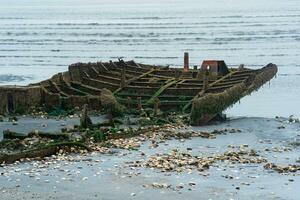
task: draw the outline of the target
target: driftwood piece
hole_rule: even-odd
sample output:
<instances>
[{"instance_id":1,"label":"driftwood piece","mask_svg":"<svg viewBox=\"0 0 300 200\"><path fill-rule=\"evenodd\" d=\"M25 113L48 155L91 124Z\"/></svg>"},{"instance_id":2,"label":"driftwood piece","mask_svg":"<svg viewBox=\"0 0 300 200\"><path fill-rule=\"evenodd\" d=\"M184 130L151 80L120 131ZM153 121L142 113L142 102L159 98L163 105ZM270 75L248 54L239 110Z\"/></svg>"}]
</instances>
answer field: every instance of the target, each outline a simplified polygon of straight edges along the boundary
<instances>
[{"instance_id":1,"label":"driftwood piece","mask_svg":"<svg viewBox=\"0 0 300 200\"><path fill-rule=\"evenodd\" d=\"M26 150L24 151L11 154L1 154L0 157L0 163L12 163L21 159L28 158L41 158L45 157L50 156L57 153L61 148L72 147L77 147L85 149L89 151L90 151L90 148L84 144L80 142L60 142L62 143L58 143L46 145L42 147Z\"/></svg>"},{"instance_id":2,"label":"driftwood piece","mask_svg":"<svg viewBox=\"0 0 300 200\"><path fill-rule=\"evenodd\" d=\"M3 133L3 138L6 139L20 139L22 140L29 137L34 137L34 136L43 138L47 138L55 140L59 139L68 140L69 138L69 136L67 134L63 133L56 133L40 132L41 131L36 132L34 131L27 134L24 134L15 132L8 130L4 130Z\"/></svg>"}]
</instances>

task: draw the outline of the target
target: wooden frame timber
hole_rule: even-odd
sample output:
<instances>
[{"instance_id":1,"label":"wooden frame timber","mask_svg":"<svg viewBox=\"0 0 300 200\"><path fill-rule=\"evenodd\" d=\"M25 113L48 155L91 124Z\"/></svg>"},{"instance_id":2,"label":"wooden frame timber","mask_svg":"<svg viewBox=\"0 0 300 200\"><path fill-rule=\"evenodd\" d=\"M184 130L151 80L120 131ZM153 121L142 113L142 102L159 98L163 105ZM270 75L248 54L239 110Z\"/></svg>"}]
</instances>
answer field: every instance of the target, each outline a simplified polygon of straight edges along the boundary
<instances>
[{"instance_id":1,"label":"wooden frame timber","mask_svg":"<svg viewBox=\"0 0 300 200\"><path fill-rule=\"evenodd\" d=\"M251 83L255 81L257 77L262 77L260 82L254 86L257 88L274 77L277 72L277 66L271 63L260 69L234 68L228 69L228 73L224 75L216 75L212 76L201 69L176 68L161 66L148 65L131 61L126 61L120 60L115 62L78 63L70 65L68 71L55 75L49 79L26 87L10 86L4 86L0 87L0 114L6 114L10 112L16 112L20 110L28 111L32 107L37 107L44 106L48 108L55 107L67 106L67 108L81 107L85 104L89 105L91 109L101 109L100 97L103 89L108 89L113 93L119 103L128 106L130 98L130 108L136 108L138 103L143 107L153 107L154 100L159 101L160 110L166 111L171 110L184 111L190 114L192 107L192 102L205 96L211 94L222 94L228 90L240 84L246 84L243 93L250 91ZM9 98L9 107L8 104L8 96Z\"/></svg>"}]
</instances>

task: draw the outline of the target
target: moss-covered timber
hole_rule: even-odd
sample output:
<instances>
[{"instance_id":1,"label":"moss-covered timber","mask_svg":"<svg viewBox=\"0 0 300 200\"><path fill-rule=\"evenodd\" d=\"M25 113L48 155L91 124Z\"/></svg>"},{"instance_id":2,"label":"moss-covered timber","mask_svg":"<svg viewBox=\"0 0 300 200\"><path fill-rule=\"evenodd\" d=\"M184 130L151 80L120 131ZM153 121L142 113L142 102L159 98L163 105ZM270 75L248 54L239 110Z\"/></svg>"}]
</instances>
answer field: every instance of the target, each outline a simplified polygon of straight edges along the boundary
<instances>
[{"instance_id":1,"label":"moss-covered timber","mask_svg":"<svg viewBox=\"0 0 300 200\"><path fill-rule=\"evenodd\" d=\"M243 97L258 89L265 83L271 80L276 74L278 69L276 65L272 64L268 64L267 66L261 69L257 75L250 76L249 78L239 84L233 86L219 93L211 93L203 94L202 96L194 98L192 102L192 108L190 116L191 124L194 125L200 125L204 124L212 119L212 118L240 100Z\"/></svg>"},{"instance_id":2,"label":"moss-covered timber","mask_svg":"<svg viewBox=\"0 0 300 200\"><path fill-rule=\"evenodd\" d=\"M222 60L222 65L223 71L219 71L219 61L214 61L204 62L210 64L210 72L204 67L185 70L182 68L174 68L163 66L148 65L137 63L133 61L126 61L120 60L116 62L77 63L70 65L68 71L54 75L53 77L42 82L23 87L13 86L8 86L0 87L0 114L7 114L28 113L32 110L44 110L53 115L62 115L79 110L87 103L89 110L104 111L109 112L111 117L115 117L124 113L124 107L127 106L127 113L132 114L132 110L138 111L153 108L154 99L159 99L159 110L166 112L183 112L191 115L193 124L199 124L199 119L206 115L206 121L214 117L217 111L220 112L239 99L248 93L258 88L257 85L262 85L265 81L265 76L259 74L268 69L255 70L242 67L229 69ZM199 98L200 100L217 99L212 103L198 103ZM217 96L219 96L219 102Z\"/></svg>"},{"instance_id":3,"label":"moss-covered timber","mask_svg":"<svg viewBox=\"0 0 300 200\"><path fill-rule=\"evenodd\" d=\"M91 150L88 146L81 142L56 142L58 143L53 143L42 145L44 146L37 147L19 152L8 154L0 154L0 163L12 163L19 160L29 158L37 158L37 157L41 158L53 155L57 153L60 149L65 148L75 147L85 149L89 151Z\"/></svg>"},{"instance_id":4,"label":"moss-covered timber","mask_svg":"<svg viewBox=\"0 0 300 200\"><path fill-rule=\"evenodd\" d=\"M6 139L22 139L20 140L27 138L34 137L34 136L43 138L47 138L55 140L61 139L59 140L68 140L69 138L69 136L67 134L63 133L54 133L40 132L31 132L27 134L24 134L15 132L8 130L4 130L3 133L3 138Z\"/></svg>"}]
</instances>

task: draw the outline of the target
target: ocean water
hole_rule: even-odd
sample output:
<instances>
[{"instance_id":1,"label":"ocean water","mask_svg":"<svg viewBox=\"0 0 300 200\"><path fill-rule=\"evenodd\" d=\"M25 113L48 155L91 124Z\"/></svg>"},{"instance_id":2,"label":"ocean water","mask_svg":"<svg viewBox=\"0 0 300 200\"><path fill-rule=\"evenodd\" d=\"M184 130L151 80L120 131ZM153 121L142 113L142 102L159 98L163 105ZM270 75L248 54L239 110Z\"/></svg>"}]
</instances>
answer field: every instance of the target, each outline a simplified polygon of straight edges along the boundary
<instances>
[{"instance_id":1,"label":"ocean water","mask_svg":"<svg viewBox=\"0 0 300 200\"><path fill-rule=\"evenodd\" d=\"M299 106L300 92L300 0L250 0L246 1L236 0L153 0L149 1L127 0L87 0L83 1L75 0L0 0L0 85L8 85L13 84L24 85L46 79L58 72L67 70L67 66L72 63L114 60L122 56L125 60L133 59L138 62L164 65L181 66L183 62L183 52L189 51L191 65L200 65L203 59L223 59L229 66L237 66L242 63L251 68L259 68L271 62L277 64L279 68L277 78L257 92L245 98L226 113L231 116L246 116L267 117L296 115L300 118L300 110Z\"/></svg>"}]
</instances>

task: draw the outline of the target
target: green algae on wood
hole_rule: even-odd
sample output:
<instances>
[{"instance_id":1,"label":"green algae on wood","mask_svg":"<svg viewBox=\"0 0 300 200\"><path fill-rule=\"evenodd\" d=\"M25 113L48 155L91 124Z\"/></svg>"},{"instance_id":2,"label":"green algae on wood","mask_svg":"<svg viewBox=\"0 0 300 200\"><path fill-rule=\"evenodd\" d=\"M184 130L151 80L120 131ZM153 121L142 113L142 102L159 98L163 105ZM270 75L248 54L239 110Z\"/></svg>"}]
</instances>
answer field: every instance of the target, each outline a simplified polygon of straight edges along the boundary
<instances>
[{"instance_id":1,"label":"green algae on wood","mask_svg":"<svg viewBox=\"0 0 300 200\"><path fill-rule=\"evenodd\" d=\"M87 104L90 110L105 111L112 117L123 115L126 110L124 106L130 105L130 109L139 107L139 109L153 108L154 99L159 99L160 103L160 110L168 112L175 109L179 114L182 110L186 113L196 106L199 111L193 109L190 113L192 117L191 122L199 120L204 114L212 116L221 112L251 91L258 89L257 85L262 85L276 74L277 68L275 64L270 64L263 68L258 70L241 67L229 70L224 61L216 60L209 60L203 62L200 69L178 68L163 66L148 65L137 63L133 61L126 61L120 60L116 62L77 63L70 65L68 71L56 74L51 78L42 82L23 87L19 86L6 86L0 87L0 114L10 114L15 112L20 108L25 108L24 112L29 112L29 108L34 107L43 107L48 110L56 110L60 116L60 108L64 111L75 109L78 110L82 109L83 105ZM220 94L220 99L224 99L227 93L234 90L240 94L232 92L233 96L225 99L225 102L213 101L215 105L205 103L201 103L204 108L199 108L194 104L199 104L199 100L215 99ZM267 72L270 68L274 69L274 73L270 73L270 77L266 78ZM241 83L247 85L241 90L236 90ZM200 74L208 74L204 77L198 76ZM128 104L127 98L132 99ZM195 103L191 106L192 98ZM209 80L205 81L205 77L209 77ZM208 95L212 98L204 97ZM198 115L199 119L195 119Z\"/></svg>"}]
</instances>

